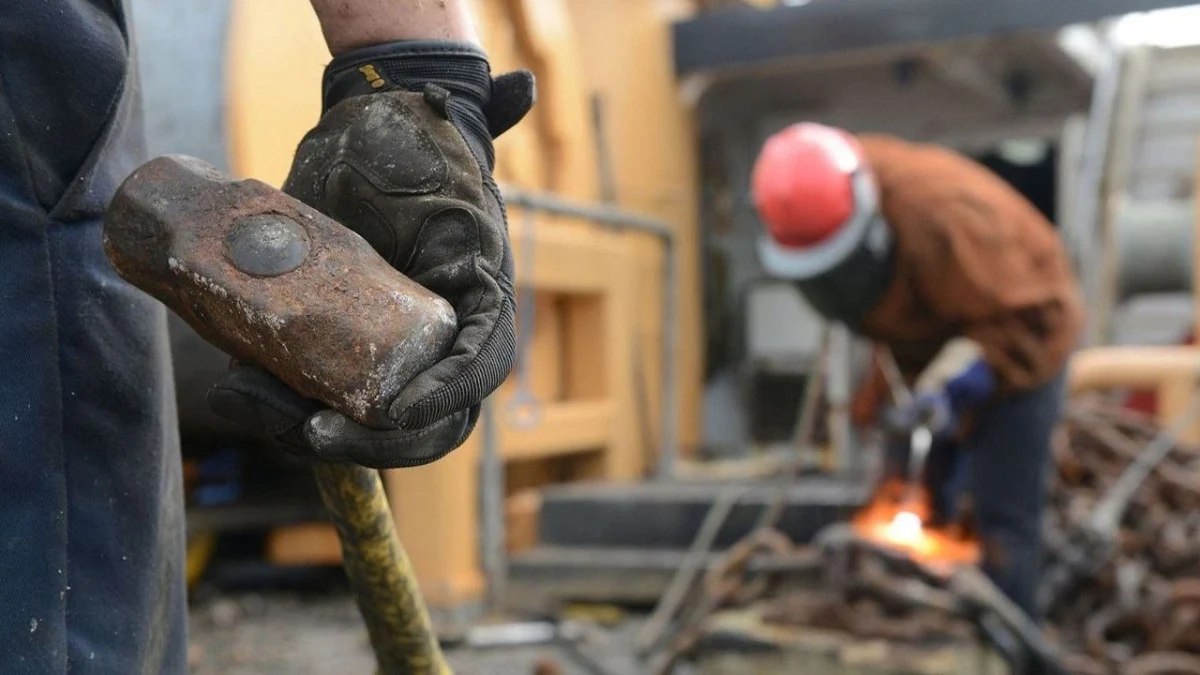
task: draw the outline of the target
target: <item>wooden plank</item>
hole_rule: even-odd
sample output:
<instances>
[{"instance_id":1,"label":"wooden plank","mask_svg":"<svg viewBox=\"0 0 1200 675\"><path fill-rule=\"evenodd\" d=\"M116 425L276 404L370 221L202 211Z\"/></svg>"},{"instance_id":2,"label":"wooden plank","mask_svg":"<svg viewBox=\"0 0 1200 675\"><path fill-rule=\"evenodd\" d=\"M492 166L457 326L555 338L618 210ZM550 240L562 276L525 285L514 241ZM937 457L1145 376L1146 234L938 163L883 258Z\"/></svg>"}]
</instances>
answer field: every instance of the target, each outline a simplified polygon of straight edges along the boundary
<instances>
[{"instance_id":1,"label":"wooden plank","mask_svg":"<svg viewBox=\"0 0 1200 675\"><path fill-rule=\"evenodd\" d=\"M543 147L541 118L546 114L541 105L535 105L523 121L503 134L496 142L496 158L495 177L502 183L531 187L544 188L547 152ZM533 69L533 63L524 46L518 42L511 28L510 9L506 3L478 0L473 3L474 17L495 72L506 72L519 68ZM543 74L535 70L539 78Z\"/></svg>"},{"instance_id":2,"label":"wooden plank","mask_svg":"<svg viewBox=\"0 0 1200 675\"><path fill-rule=\"evenodd\" d=\"M511 34L523 61L538 75L538 103L535 118L544 165L541 188L560 194L587 200L594 199L598 193L595 148L588 110L589 93L580 60L585 56L577 49L578 39L576 27L562 0L506 0Z\"/></svg>"},{"instance_id":3,"label":"wooden plank","mask_svg":"<svg viewBox=\"0 0 1200 675\"><path fill-rule=\"evenodd\" d=\"M606 316L609 300L602 296L596 295L572 298L566 302L563 310L564 394L567 399L594 399L607 397L609 393L607 374L610 360L611 346L604 341Z\"/></svg>"},{"instance_id":4,"label":"wooden plank","mask_svg":"<svg viewBox=\"0 0 1200 675\"><path fill-rule=\"evenodd\" d=\"M606 313L602 338L609 356L606 366L607 390L614 407L610 443L604 457L603 477L608 480L635 480L644 477L645 456L637 423L639 413L636 398L636 376L634 366L634 351L639 349L632 323L636 323L636 310L641 289L636 275L637 261L631 249L629 253L614 260L611 275L613 290L606 298Z\"/></svg>"},{"instance_id":5,"label":"wooden plank","mask_svg":"<svg viewBox=\"0 0 1200 675\"><path fill-rule=\"evenodd\" d=\"M652 0L597 2L593 0L565 0L578 31L578 47L589 92L604 99L606 139L612 159L619 207L658 218L670 224L676 237L675 259L679 276L679 296L671 299L677 305L677 374L680 410L679 437L684 449L698 446L703 388L703 319L701 311L701 249L699 233L698 136L690 100L678 88L665 84L674 81L672 57L672 18L677 18L689 3ZM657 295L658 279L638 292ZM629 72L638 72L640 77L630 78Z\"/></svg>"},{"instance_id":6,"label":"wooden plank","mask_svg":"<svg viewBox=\"0 0 1200 675\"><path fill-rule=\"evenodd\" d=\"M230 162L235 173L241 176L250 176L279 187L287 174L297 145L304 134L316 124L321 108L319 83L325 65L330 59L316 16L308 4L282 0L237 0L232 3L228 41L226 116ZM314 86L296 86L300 81Z\"/></svg>"},{"instance_id":7,"label":"wooden plank","mask_svg":"<svg viewBox=\"0 0 1200 675\"><path fill-rule=\"evenodd\" d=\"M499 434L501 451L506 461L524 460L559 456L600 449L610 442L614 420L612 405L607 400L573 401L546 404L541 407L539 422L526 430L513 425L510 420L502 417Z\"/></svg>"},{"instance_id":8,"label":"wooden plank","mask_svg":"<svg viewBox=\"0 0 1200 675\"><path fill-rule=\"evenodd\" d=\"M315 522L290 525L275 528L267 535L265 557L271 564L283 566L336 566L341 564L341 546L334 526L327 522Z\"/></svg>"},{"instance_id":9,"label":"wooden plank","mask_svg":"<svg viewBox=\"0 0 1200 675\"><path fill-rule=\"evenodd\" d=\"M595 227L541 214L535 216L533 265L523 264L523 257L529 246L528 238L523 230L526 224L524 211L518 207L509 208L509 224L515 262L516 281L518 285L531 283L541 291L565 293L596 293L607 287L609 281L607 260L621 252L612 234Z\"/></svg>"},{"instance_id":10,"label":"wooden plank","mask_svg":"<svg viewBox=\"0 0 1200 675\"><path fill-rule=\"evenodd\" d=\"M563 355L563 295L541 292L537 295L538 301L535 320L534 342L531 353L533 366L534 391L546 401L562 401L564 396Z\"/></svg>"},{"instance_id":11,"label":"wooden plank","mask_svg":"<svg viewBox=\"0 0 1200 675\"><path fill-rule=\"evenodd\" d=\"M1073 395L1085 392L1117 388L1130 388L1149 389L1176 378L1185 379L1190 378L1200 365L1200 347L1150 346L1108 346L1082 349L1074 353L1068 365L1068 392Z\"/></svg>"},{"instance_id":12,"label":"wooden plank","mask_svg":"<svg viewBox=\"0 0 1200 675\"><path fill-rule=\"evenodd\" d=\"M437 462L416 468L384 471L383 476L401 541L409 552L427 602L434 607L455 607L482 598L484 579L479 563L478 465L482 435L478 429L464 445Z\"/></svg>"},{"instance_id":13,"label":"wooden plank","mask_svg":"<svg viewBox=\"0 0 1200 675\"><path fill-rule=\"evenodd\" d=\"M506 548L511 553L523 551L533 548L538 542L538 519L542 503L540 491L533 489L525 489L508 498L505 503L506 519Z\"/></svg>"},{"instance_id":14,"label":"wooden plank","mask_svg":"<svg viewBox=\"0 0 1200 675\"><path fill-rule=\"evenodd\" d=\"M522 294L518 298L517 337L519 350L528 350L529 360L526 365L532 391L540 402L550 403L564 400L563 370L564 366L563 345L563 304L571 297L556 293L537 292L532 345L525 345L526 338L520 334L524 324L520 315L524 311ZM520 375L515 369L498 391L499 401L507 401L516 391Z\"/></svg>"}]
</instances>

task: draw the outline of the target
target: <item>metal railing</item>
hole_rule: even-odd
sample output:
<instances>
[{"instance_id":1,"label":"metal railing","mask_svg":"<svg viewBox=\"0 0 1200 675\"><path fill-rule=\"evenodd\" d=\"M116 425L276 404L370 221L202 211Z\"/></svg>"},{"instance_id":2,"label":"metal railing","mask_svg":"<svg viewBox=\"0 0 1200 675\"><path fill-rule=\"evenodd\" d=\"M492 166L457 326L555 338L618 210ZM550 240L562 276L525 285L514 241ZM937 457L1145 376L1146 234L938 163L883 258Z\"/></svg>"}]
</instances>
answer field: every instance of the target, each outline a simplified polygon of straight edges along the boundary
<instances>
[{"instance_id":1,"label":"metal railing","mask_svg":"<svg viewBox=\"0 0 1200 675\"><path fill-rule=\"evenodd\" d=\"M504 188L504 199L509 206L545 213L582 219L614 231L637 232L649 234L660 240L664 246L662 316L662 332L660 348L662 364L662 398L660 416L661 420L657 474L660 479L674 475L678 456L677 428L678 414L677 351L673 348L677 332L677 316L676 307L679 297L677 266L674 234L667 224L659 220L626 212L612 206L577 203L552 195L509 188Z\"/></svg>"}]
</instances>

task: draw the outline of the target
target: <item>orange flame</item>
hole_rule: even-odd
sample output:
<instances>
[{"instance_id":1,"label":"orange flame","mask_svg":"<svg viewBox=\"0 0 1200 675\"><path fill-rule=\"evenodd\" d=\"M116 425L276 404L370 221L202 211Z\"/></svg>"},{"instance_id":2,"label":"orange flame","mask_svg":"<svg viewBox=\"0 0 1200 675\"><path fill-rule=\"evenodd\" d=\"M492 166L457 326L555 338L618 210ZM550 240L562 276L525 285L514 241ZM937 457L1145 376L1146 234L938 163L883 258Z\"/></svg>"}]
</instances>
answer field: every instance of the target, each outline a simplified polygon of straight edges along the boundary
<instances>
[{"instance_id":1,"label":"orange flame","mask_svg":"<svg viewBox=\"0 0 1200 675\"><path fill-rule=\"evenodd\" d=\"M904 481L892 480L882 484L872 499L852 520L852 527L860 536L883 545L906 553L921 562L937 565L977 564L980 558L979 543L956 526L934 528L925 524L930 516L929 498L925 489L918 489L913 495Z\"/></svg>"}]
</instances>

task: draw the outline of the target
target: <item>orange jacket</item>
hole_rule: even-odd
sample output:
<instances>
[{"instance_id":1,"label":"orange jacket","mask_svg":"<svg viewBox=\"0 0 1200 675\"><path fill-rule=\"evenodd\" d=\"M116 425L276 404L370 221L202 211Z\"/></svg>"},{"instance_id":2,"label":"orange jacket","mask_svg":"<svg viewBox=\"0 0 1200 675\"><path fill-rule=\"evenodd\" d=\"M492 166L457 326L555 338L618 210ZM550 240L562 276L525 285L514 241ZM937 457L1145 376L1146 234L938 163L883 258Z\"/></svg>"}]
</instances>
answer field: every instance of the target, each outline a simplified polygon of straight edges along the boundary
<instances>
[{"instance_id":1,"label":"orange jacket","mask_svg":"<svg viewBox=\"0 0 1200 675\"><path fill-rule=\"evenodd\" d=\"M1083 318L1083 303L1065 251L1052 225L1021 195L986 168L954 152L932 146L912 144L889 137L868 135L859 137L880 188L882 213L895 235L895 276L879 304L864 319L864 333L892 348L903 373L912 378L928 364L949 339L962 335L979 343L1004 392L1032 388L1049 380L1061 370L1077 341Z\"/></svg>"}]
</instances>

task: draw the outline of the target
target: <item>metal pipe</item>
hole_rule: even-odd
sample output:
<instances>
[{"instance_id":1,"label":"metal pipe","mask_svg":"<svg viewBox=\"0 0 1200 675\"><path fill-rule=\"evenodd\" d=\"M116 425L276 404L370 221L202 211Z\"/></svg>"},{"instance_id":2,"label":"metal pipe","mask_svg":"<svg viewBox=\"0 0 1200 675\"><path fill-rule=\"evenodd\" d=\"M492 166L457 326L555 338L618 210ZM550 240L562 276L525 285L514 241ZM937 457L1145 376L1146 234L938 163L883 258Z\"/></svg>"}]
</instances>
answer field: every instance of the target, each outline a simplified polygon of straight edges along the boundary
<instances>
[{"instance_id":1,"label":"metal pipe","mask_svg":"<svg viewBox=\"0 0 1200 675\"><path fill-rule=\"evenodd\" d=\"M1104 190L1105 167L1109 158L1110 144L1122 78L1122 58L1118 49L1108 48L1103 55L1103 61L1093 91L1074 193L1073 218L1062 224L1064 236L1077 268L1082 271L1082 284L1088 308L1098 308L1102 299L1103 280L1099 273L1099 265L1086 264L1099 259L1103 250L1099 226L1101 206ZM1103 311L1089 311L1086 343L1096 344L1105 332L1104 323L1107 319Z\"/></svg>"},{"instance_id":2,"label":"metal pipe","mask_svg":"<svg viewBox=\"0 0 1200 675\"><path fill-rule=\"evenodd\" d=\"M481 534L480 538L481 560L487 582L487 603L490 610L497 611L502 608L507 582L506 532L505 511L505 468L499 447L495 405L489 398L483 403L481 420L483 433L482 454L479 467L480 483L479 499L481 518Z\"/></svg>"},{"instance_id":3,"label":"metal pipe","mask_svg":"<svg viewBox=\"0 0 1200 675\"><path fill-rule=\"evenodd\" d=\"M677 266L673 238L669 235L664 239L662 331L661 355L663 378L659 460L656 472L658 479L672 478L676 472L679 449L677 437L678 409L677 354L674 347L678 330L676 303L679 297Z\"/></svg>"},{"instance_id":4,"label":"metal pipe","mask_svg":"<svg viewBox=\"0 0 1200 675\"><path fill-rule=\"evenodd\" d=\"M852 378L850 370L851 342L851 334L848 328L839 323L831 327L829 352L825 376L827 380L825 397L829 407L827 421L833 463L841 474L858 475L860 453L853 452L851 447L852 429L850 410L852 395Z\"/></svg>"},{"instance_id":5,"label":"metal pipe","mask_svg":"<svg viewBox=\"0 0 1200 675\"><path fill-rule=\"evenodd\" d=\"M677 318L676 303L679 297L678 278L674 233L664 221L628 213L612 206L583 204L552 195L505 187L503 191L505 202L510 206L591 221L610 230L647 233L661 240L664 247L661 356L662 362L662 401L657 478L668 478L674 475L678 457L677 437L678 413L677 354L674 348L677 331Z\"/></svg>"},{"instance_id":6,"label":"metal pipe","mask_svg":"<svg viewBox=\"0 0 1200 675\"><path fill-rule=\"evenodd\" d=\"M629 213L612 206L585 204L561 198L551 194L528 191L505 186L501 189L507 205L593 221L617 230L646 232L667 241L673 241L674 235L669 226L660 220Z\"/></svg>"}]
</instances>

